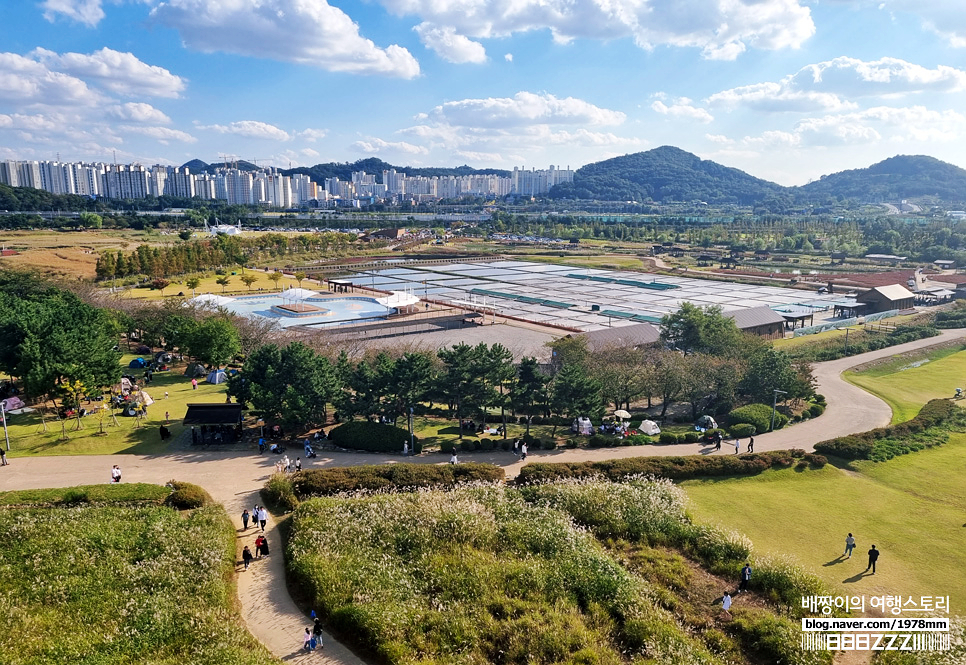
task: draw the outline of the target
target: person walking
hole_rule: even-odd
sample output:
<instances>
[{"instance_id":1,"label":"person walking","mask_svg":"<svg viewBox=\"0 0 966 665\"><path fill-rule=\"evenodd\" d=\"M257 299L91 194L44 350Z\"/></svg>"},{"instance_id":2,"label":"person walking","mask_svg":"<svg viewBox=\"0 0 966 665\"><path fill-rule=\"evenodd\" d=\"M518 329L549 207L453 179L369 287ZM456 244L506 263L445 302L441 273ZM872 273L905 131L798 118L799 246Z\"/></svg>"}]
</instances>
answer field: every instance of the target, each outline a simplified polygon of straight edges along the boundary
<instances>
[{"instance_id":1,"label":"person walking","mask_svg":"<svg viewBox=\"0 0 966 665\"><path fill-rule=\"evenodd\" d=\"M723 438L720 432L717 432L715 438L715 448L716 452L721 450L722 442Z\"/></svg>"},{"instance_id":2,"label":"person walking","mask_svg":"<svg viewBox=\"0 0 966 665\"><path fill-rule=\"evenodd\" d=\"M730 609L732 602L732 598L729 592L725 591L723 595L722 602L722 606L723 612L728 616L726 617L731 618Z\"/></svg>"},{"instance_id":3,"label":"person walking","mask_svg":"<svg viewBox=\"0 0 966 665\"><path fill-rule=\"evenodd\" d=\"M303 638L304 638L303 645L304 650L311 650L311 642L312 636L310 628L306 627Z\"/></svg>"},{"instance_id":4,"label":"person walking","mask_svg":"<svg viewBox=\"0 0 966 665\"><path fill-rule=\"evenodd\" d=\"M168 424L170 419L168 411L165 411L165 424Z\"/></svg>"},{"instance_id":5,"label":"person walking","mask_svg":"<svg viewBox=\"0 0 966 665\"><path fill-rule=\"evenodd\" d=\"M519 456L519 450L520 440L519 438L515 438L513 444L513 452L515 456Z\"/></svg>"},{"instance_id":6,"label":"person walking","mask_svg":"<svg viewBox=\"0 0 966 665\"><path fill-rule=\"evenodd\" d=\"M268 517L267 511L263 506L258 508L258 519L262 532L264 533Z\"/></svg>"},{"instance_id":7,"label":"person walking","mask_svg":"<svg viewBox=\"0 0 966 665\"><path fill-rule=\"evenodd\" d=\"M112 483L121 483L121 470L119 465L113 465L111 473L112 479Z\"/></svg>"},{"instance_id":8,"label":"person walking","mask_svg":"<svg viewBox=\"0 0 966 665\"><path fill-rule=\"evenodd\" d=\"M851 558L853 549L854 550L856 543L852 533L848 533L845 543L845 555L847 555L847 558Z\"/></svg>"},{"instance_id":9,"label":"person walking","mask_svg":"<svg viewBox=\"0 0 966 665\"><path fill-rule=\"evenodd\" d=\"M404 442L403 445L403 449L402 453L404 457L408 457L409 455L409 447L408 442Z\"/></svg>"},{"instance_id":10,"label":"person walking","mask_svg":"<svg viewBox=\"0 0 966 665\"><path fill-rule=\"evenodd\" d=\"M0 448L0 466L4 466L8 465L8 462L6 456L6 451L1 446Z\"/></svg>"},{"instance_id":11,"label":"person walking","mask_svg":"<svg viewBox=\"0 0 966 665\"><path fill-rule=\"evenodd\" d=\"M876 563L880 553L876 548L877 547L873 544L868 552L869 562L866 571L868 571L871 567L872 574L876 574Z\"/></svg>"},{"instance_id":12,"label":"person walking","mask_svg":"<svg viewBox=\"0 0 966 665\"><path fill-rule=\"evenodd\" d=\"M295 470L297 471L301 471L302 466L301 461L301 457L297 457L295 463Z\"/></svg>"},{"instance_id":13,"label":"person walking","mask_svg":"<svg viewBox=\"0 0 966 665\"><path fill-rule=\"evenodd\" d=\"M262 536L261 539L261 544L260 549L261 555L266 556L270 555L269 545L266 537Z\"/></svg>"},{"instance_id":14,"label":"person walking","mask_svg":"<svg viewBox=\"0 0 966 665\"><path fill-rule=\"evenodd\" d=\"M253 558L252 553L247 545L243 549L242 556L244 565L244 569L247 570Z\"/></svg>"},{"instance_id":15,"label":"person walking","mask_svg":"<svg viewBox=\"0 0 966 665\"><path fill-rule=\"evenodd\" d=\"M455 449L454 449L449 462L454 465L459 463L458 462L458 458Z\"/></svg>"},{"instance_id":16,"label":"person walking","mask_svg":"<svg viewBox=\"0 0 966 665\"><path fill-rule=\"evenodd\" d=\"M734 442L735 448L735 455L739 454L740 448L740 440L736 437Z\"/></svg>"},{"instance_id":17,"label":"person walking","mask_svg":"<svg viewBox=\"0 0 966 665\"><path fill-rule=\"evenodd\" d=\"M750 436L749 441L747 448L747 452L749 453L753 453L754 451L754 438Z\"/></svg>"},{"instance_id":18,"label":"person walking","mask_svg":"<svg viewBox=\"0 0 966 665\"><path fill-rule=\"evenodd\" d=\"M195 378L194 377L191 381L192 389L195 390L197 389L198 383L197 379Z\"/></svg>"},{"instance_id":19,"label":"person walking","mask_svg":"<svg viewBox=\"0 0 966 665\"><path fill-rule=\"evenodd\" d=\"M322 628L320 619L317 617L315 617L312 632L312 638L315 643L315 647L322 648L324 647L322 636Z\"/></svg>"},{"instance_id":20,"label":"person walking","mask_svg":"<svg viewBox=\"0 0 966 665\"><path fill-rule=\"evenodd\" d=\"M742 569L740 575L740 583L738 593L746 592L748 589L748 585L752 576L752 570L749 563L746 562L745 566Z\"/></svg>"},{"instance_id":21,"label":"person walking","mask_svg":"<svg viewBox=\"0 0 966 665\"><path fill-rule=\"evenodd\" d=\"M522 442L520 449L521 453L520 457L521 461L525 461L526 458L528 453L528 447L526 442Z\"/></svg>"},{"instance_id":22,"label":"person walking","mask_svg":"<svg viewBox=\"0 0 966 665\"><path fill-rule=\"evenodd\" d=\"M262 545L264 541L264 537L260 534L256 539L254 543L255 547L255 558L260 558L262 551Z\"/></svg>"},{"instance_id":23,"label":"person walking","mask_svg":"<svg viewBox=\"0 0 966 665\"><path fill-rule=\"evenodd\" d=\"M244 509L241 517L243 524L243 529L247 531L251 515L247 509Z\"/></svg>"}]
</instances>

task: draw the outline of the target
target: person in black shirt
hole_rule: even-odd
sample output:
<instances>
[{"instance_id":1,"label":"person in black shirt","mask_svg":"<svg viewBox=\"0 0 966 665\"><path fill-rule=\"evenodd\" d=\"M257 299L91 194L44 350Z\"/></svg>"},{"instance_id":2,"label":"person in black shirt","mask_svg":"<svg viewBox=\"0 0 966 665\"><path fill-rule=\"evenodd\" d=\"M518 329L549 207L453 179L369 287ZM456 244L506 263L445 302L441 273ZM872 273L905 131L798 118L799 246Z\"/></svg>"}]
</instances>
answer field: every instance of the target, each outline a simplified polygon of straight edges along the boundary
<instances>
[{"instance_id":1,"label":"person in black shirt","mask_svg":"<svg viewBox=\"0 0 966 665\"><path fill-rule=\"evenodd\" d=\"M876 570L876 563L880 553L876 548L877 547L873 544L868 552L869 559L869 563L866 572L870 569L872 570L872 574L875 574Z\"/></svg>"}]
</instances>

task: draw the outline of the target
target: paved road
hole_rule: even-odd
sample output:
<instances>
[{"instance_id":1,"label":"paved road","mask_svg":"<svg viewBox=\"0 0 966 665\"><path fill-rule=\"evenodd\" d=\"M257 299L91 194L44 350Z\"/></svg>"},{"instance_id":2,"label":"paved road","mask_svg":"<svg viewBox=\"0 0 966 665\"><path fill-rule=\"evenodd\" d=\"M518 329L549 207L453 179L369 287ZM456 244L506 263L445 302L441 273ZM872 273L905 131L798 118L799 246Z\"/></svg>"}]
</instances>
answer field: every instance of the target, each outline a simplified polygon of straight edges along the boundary
<instances>
[{"instance_id":1,"label":"paved road","mask_svg":"<svg viewBox=\"0 0 966 665\"><path fill-rule=\"evenodd\" d=\"M258 492L274 470L275 457L250 453L203 451L181 451L163 455L144 456L134 455L14 458L10 466L0 468L0 490L58 487L109 482L111 465L120 464L124 482L164 483L174 478L201 485L228 510L239 529L239 548L254 541L255 532L241 533L240 512L258 502ZM966 337L966 329L944 331L938 336L814 366L819 392L825 395L829 405L823 416L780 431L756 436L757 452L795 447L809 450L819 441L888 424L892 413L886 403L841 379L842 372L856 365ZM328 637L324 651L308 654L300 651L302 630L310 623L287 593L278 533L273 519L266 534L274 552L265 560L256 561L251 570L239 573L239 595L243 615L251 632L275 654L288 662L360 665L365 662ZM734 454L726 445L719 454L700 444L545 451L535 451L527 461L589 461L647 455ZM306 468L396 462L404 461L402 456L336 452L307 462ZM509 478L516 475L522 465L510 452L470 454L466 459L497 464L505 468ZM420 463L445 463L449 458L436 453L405 460Z\"/></svg>"}]
</instances>

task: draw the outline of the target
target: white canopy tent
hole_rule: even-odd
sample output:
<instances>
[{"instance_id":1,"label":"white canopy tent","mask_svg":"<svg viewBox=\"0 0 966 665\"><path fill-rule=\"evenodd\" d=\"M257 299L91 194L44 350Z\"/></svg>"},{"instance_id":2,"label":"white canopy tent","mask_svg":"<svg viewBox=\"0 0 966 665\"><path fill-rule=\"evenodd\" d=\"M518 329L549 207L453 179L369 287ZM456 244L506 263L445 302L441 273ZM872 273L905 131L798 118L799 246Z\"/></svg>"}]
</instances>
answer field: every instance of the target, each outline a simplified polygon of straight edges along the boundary
<instances>
[{"instance_id":1,"label":"white canopy tent","mask_svg":"<svg viewBox=\"0 0 966 665\"><path fill-rule=\"evenodd\" d=\"M306 289L293 287L285 290L279 295L284 302L291 301L297 310L299 304L315 296L319 295L317 292Z\"/></svg>"},{"instance_id":2,"label":"white canopy tent","mask_svg":"<svg viewBox=\"0 0 966 665\"><path fill-rule=\"evenodd\" d=\"M234 302L234 298L215 294L208 293L206 294L202 294L190 299L189 302L200 305L212 305L220 307Z\"/></svg>"},{"instance_id":3,"label":"white canopy tent","mask_svg":"<svg viewBox=\"0 0 966 665\"><path fill-rule=\"evenodd\" d=\"M376 299L376 302L387 308L391 308L400 309L413 306L419 303L420 299L412 294L402 291L392 291L390 295L382 297Z\"/></svg>"}]
</instances>

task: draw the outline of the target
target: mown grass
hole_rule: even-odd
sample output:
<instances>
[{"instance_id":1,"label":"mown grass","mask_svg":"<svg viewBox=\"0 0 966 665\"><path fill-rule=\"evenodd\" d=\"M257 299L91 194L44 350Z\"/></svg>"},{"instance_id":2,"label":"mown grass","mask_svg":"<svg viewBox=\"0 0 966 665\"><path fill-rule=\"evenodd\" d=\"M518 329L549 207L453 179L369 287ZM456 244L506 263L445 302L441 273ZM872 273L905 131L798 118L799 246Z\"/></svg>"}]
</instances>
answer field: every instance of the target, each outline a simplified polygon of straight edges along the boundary
<instances>
[{"instance_id":1,"label":"mown grass","mask_svg":"<svg viewBox=\"0 0 966 665\"><path fill-rule=\"evenodd\" d=\"M181 291L187 298L208 293L230 296L235 295L255 295L260 291L271 293L300 286L292 276L285 276L279 280L277 288L274 281L269 279L270 272L259 270L243 270L240 265L229 270L225 276L230 280L224 287L215 281L220 277L212 272L206 275L194 275L200 278L200 285L193 291L184 284L185 278L175 277L169 278L170 284L163 292L146 286L126 289L120 294L125 298L152 300L175 297ZM249 289L240 279L243 273L253 275L259 279ZM302 288L325 291L315 280L303 280Z\"/></svg>"},{"instance_id":2,"label":"mown grass","mask_svg":"<svg viewBox=\"0 0 966 665\"><path fill-rule=\"evenodd\" d=\"M245 629L237 610L232 576L235 563L235 535L233 526L220 506L209 506L186 514L158 505L92 505L80 503L70 507L0 507L0 611L4 620L0 636L0 662L21 665L93 665L127 663L155 665L258 665L278 663ZM103 496L118 501L154 495L142 486L131 492L131 487L105 490ZM45 495L7 493L5 502L54 497L52 491ZM89 495L96 495L96 488L86 488Z\"/></svg>"},{"instance_id":3,"label":"mown grass","mask_svg":"<svg viewBox=\"0 0 966 665\"><path fill-rule=\"evenodd\" d=\"M891 407L893 412L892 423L902 422L914 417L923 404L932 399L953 397L956 387L966 388L966 351L958 345L920 353L898 356L860 371L849 371L842 374L844 379L879 397Z\"/></svg>"},{"instance_id":4,"label":"mown grass","mask_svg":"<svg viewBox=\"0 0 966 665\"><path fill-rule=\"evenodd\" d=\"M689 480L681 483L691 500L694 517L740 531L749 537L758 551L786 555L839 590L855 594L891 593L915 596L948 594L953 613L961 613L966 605L966 578L961 574L966 565L966 487L962 481L962 464L966 456L966 434L952 433L947 444L880 463L858 461L845 470L830 465L804 474L793 470L767 471L759 476L734 479ZM876 576L862 574L867 564L865 553L873 543L882 552ZM842 559L845 536L852 531L859 545L851 560Z\"/></svg>"},{"instance_id":5,"label":"mown grass","mask_svg":"<svg viewBox=\"0 0 966 665\"><path fill-rule=\"evenodd\" d=\"M11 450L8 457L31 456L132 453L137 454L156 454L167 450L169 446L183 431L181 420L185 415L188 403L224 403L225 385L213 385L201 380L196 390L192 390L190 379L182 375L182 365L169 372L155 372L152 383L144 389L156 402L148 408L146 417L142 419L140 428L136 427L135 418L122 416L116 411L117 425L113 424L108 410L82 417L83 429L76 429L77 420L66 420L65 427L69 439L62 442L62 426L52 411L46 417L48 430L44 432L40 411L7 416ZM170 413L169 429L173 437L167 442L161 442L159 428L163 424L165 411ZM137 355L125 354L122 358L123 373L131 374L140 380L143 370L128 369L128 363ZM101 423L106 434L100 435ZM83 406L89 409L96 404Z\"/></svg>"},{"instance_id":6,"label":"mown grass","mask_svg":"<svg viewBox=\"0 0 966 665\"><path fill-rule=\"evenodd\" d=\"M678 491L668 483L636 481L620 485L597 481L560 485L541 485L519 490L493 486L386 495L312 499L302 504L294 514L287 554L293 578L335 630L385 663L533 664L718 663L771 662L830 663L829 654L800 652L795 624L768 611L747 621L775 640L763 651L749 645L746 654L737 647L742 627L734 625L735 640L727 637L709 618L713 597L705 599L696 624L675 610L677 603L662 586L623 564L620 553L605 548L597 538L623 538L645 547L658 542L694 539L702 553L728 568L749 554L730 536L689 524ZM775 565L770 568L787 586L803 583ZM676 575L673 561L665 573ZM718 556L736 549L737 556Z\"/></svg>"}]
</instances>

